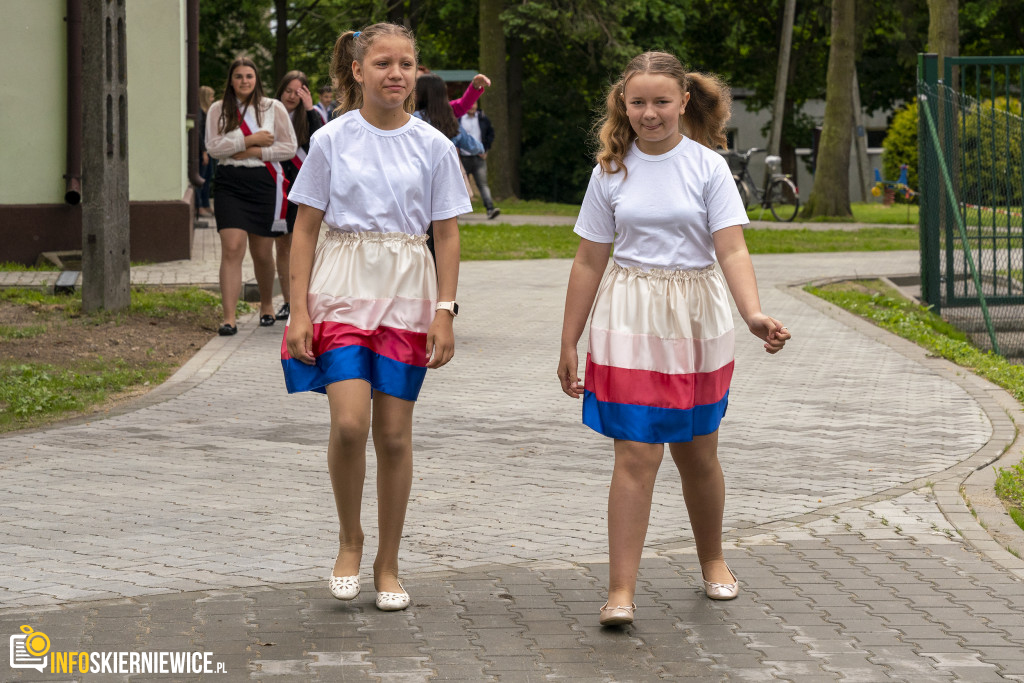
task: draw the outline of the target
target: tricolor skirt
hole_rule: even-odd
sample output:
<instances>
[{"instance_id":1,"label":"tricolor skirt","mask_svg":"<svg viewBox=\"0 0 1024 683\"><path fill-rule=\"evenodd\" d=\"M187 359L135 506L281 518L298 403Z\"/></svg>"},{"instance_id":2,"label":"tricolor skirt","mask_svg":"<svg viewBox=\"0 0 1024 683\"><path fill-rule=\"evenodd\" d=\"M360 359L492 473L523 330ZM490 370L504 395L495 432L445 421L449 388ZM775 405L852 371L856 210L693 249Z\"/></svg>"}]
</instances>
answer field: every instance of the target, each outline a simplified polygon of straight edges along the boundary
<instances>
[{"instance_id":1,"label":"tricolor skirt","mask_svg":"<svg viewBox=\"0 0 1024 683\"><path fill-rule=\"evenodd\" d=\"M612 438L648 443L690 442L694 436L710 434L717 430L726 410L734 360L734 326L724 278L712 265L704 269L679 271L630 269L613 264L601 282L592 317L584 385L583 422L597 432Z\"/></svg>"},{"instance_id":2,"label":"tricolor skirt","mask_svg":"<svg viewBox=\"0 0 1024 683\"><path fill-rule=\"evenodd\" d=\"M316 249L308 290L307 305L313 328L312 350L316 360L315 365L307 365L289 356L286 342L282 343L281 357L288 392L313 391L325 393L328 384L349 379L363 379L375 390L410 401L416 400L426 374L427 355L426 346L428 328L433 318L437 294L436 270L426 246L426 235L415 236L399 233L352 233L330 230L324 235Z\"/></svg>"}]
</instances>

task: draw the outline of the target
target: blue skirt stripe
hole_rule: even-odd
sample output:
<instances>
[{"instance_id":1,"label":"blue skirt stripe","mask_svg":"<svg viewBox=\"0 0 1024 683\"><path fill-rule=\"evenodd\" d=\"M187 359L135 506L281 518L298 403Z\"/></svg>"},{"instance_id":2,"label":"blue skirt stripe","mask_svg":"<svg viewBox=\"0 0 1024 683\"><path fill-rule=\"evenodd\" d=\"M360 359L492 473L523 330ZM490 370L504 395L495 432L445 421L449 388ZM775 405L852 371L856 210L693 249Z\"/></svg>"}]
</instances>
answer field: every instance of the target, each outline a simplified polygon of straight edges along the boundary
<instances>
[{"instance_id":1,"label":"blue skirt stripe","mask_svg":"<svg viewBox=\"0 0 1024 683\"><path fill-rule=\"evenodd\" d=\"M410 365L382 356L363 346L354 345L336 348L323 353L316 360L316 364L311 366L294 359L281 359L287 389L290 394L305 391L326 392L326 386L334 382L352 379L363 379L370 383L373 390L410 401L416 400L428 369Z\"/></svg>"},{"instance_id":2,"label":"blue skirt stripe","mask_svg":"<svg viewBox=\"0 0 1024 683\"><path fill-rule=\"evenodd\" d=\"M696 406L687 410L605 402L598 401L593 392L585 391L583 405L583 423L603 435L612 438L647 443L676 443L692 441L694 436L710 434L718 429L728 405L728 392L716 403Z\"/></svg>"}]
</instances>

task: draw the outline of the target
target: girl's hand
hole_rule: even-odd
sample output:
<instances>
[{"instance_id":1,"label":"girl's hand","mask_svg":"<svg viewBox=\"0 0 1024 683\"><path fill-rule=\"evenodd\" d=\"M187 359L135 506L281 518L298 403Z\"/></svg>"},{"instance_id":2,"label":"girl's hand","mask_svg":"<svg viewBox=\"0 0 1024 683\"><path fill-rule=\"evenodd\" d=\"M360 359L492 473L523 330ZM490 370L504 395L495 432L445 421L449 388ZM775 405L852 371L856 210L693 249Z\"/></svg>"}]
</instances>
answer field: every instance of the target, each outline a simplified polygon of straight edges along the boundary
<instances>
[{"instance_id":1,"label":"girl's hand","mask_svg":"<svg viewBox=\"0 0 1024 683\"><path fill-rule=\"evenodd\" d=\"M307 85L302 85L298 93L301 102L307 112L313 108L312 97Z\"/></svg>"},{"instance_id":2,"label":"girl's hand","mask_svg":"<svg viewBox=\"0 0 1024 683\"><path fill-rule=\"evenodd\" d=\"M764 348L769 354L775 354L785 346L786 341L791 338L788 328L784 327L780 322L762 313L757 313L747 320L748 329L756 336L765 341Z\"/></svg>"},{"instance_id":3,"label":"girl's hand","mask_svg":"<svg viewBox=\"0 0 1024 683\"><path fill-rule=\"evenodd\" d=\"M447 311L441 310L436 312L433 320L428 330L426 350L429 361L427 365L428 368L438 368L449 362L454 355L454 345L453 316Z\"/></svg>"},{"instance_id":4,"label":"girl's hand","mask_svg":"<svg viewBox=\"0 0 1024 683\"><path fill-rule=\"evenodd\" d=\"M474 76L471 82L472 86L477 89L483 89L491 85L491 81L488 77L483 74L478 74Z\"/></svg>"},{"instance_id":5,"label":"girl's hand","mask_svg":"<svg viewBox=\"0 0 1024 683\"><path fill-rule=\"evenodd\" d=\"M262 158L262 147L258 146L251 146L240 152L239 152L231 156L236 160L243 160L249 158Z\"/></svg>"},{"instance_id":6,"label":"girl's hand","mask_svg":"<svg viewBox=\"0 0 1024 683\"><path fill-rule=\"evenodd\" d=\"M254 146L266 147L272 145L274 141L274 134L270 131L261 129L250 135L245 137L245 143L247 147Z\"/></svg>"},{"instance_id":7,"label":"girl's hand","mask_svg":"<svg viewBox=\"0 0 1024 683\"><path fill-rule=\"evenodd\" d=\"M583 394L583 389L578 376L578 353L576 348L563 346L558 366L557 373L563 392L570 397L578 399Z\"/></svg>"},{"instance_id":8,"label":"girl's hand","mask_svg":"<svg viewBox=\"0 0 1024 683\"><path fill-rule=\"evenodd\" d=\"M289 323L286 336L287 349L292 358L296 359L307 365L315 365L315 359L311 345L313 333L312 324L308 315L302 316L293 314Z\"/></svg>"}]
</instances>

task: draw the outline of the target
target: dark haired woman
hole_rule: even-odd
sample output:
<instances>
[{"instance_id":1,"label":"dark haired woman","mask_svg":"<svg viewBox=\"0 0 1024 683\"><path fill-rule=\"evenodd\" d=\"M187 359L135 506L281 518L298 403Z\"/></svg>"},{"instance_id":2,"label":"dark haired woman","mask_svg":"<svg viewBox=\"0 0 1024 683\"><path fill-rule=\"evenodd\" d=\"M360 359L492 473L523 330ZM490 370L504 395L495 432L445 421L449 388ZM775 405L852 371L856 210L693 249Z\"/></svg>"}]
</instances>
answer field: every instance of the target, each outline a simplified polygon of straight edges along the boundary
<instances>
[{"instance_id":1,"label":"dark haired woman","mask_svg":"<svg viewBox=\"0 0 1024 683\"><path fill-rule=\"evenodd\" d=\"M435 74L428 73L419 76L416 85L416 110L413 114L430 124L453 142L459 150L463 150L470 154L477 155L484 152L482 144L470 135L462 128L449 103L445 81Z\"/></svg>"},{"instance_id":2,"label":"dark haired woman","mask_svg":"<svg viewBox=\"0 0 1024 683\"><path fill-rule=\"evenodd\" d=\"M272 298L274 271L273 249L274 237L287 232L285 178L281 162L293 158L296 148L295 134L284 105L276 100L264 96L256 67L250 59L242 57L235 60L230 66L223 99L213 103L207 113L206 144L208 154L217 159L215 216L221 243L220 283L224 320L218 331L223 337L237 333L235 315L242 284L242 264L247 242L252 256L260 297L260 326L271 326L275 321Z\"/></svg>"},{"instance_id":3,"label":"dark haired woman","mask_svg":"<svg viewBox=\"0 0 1024 683\"><path fill-rule=\"evenodd\" d=\"M294 70L285 74L278 87L275 96L285 107L289 114L296 137L297 145L295 157L282 163L286 179L290 184L294 182L309 150L310 136L323 125L323 120L313 105L306 75L302 71ZM298 206L290 202L287 207L287 233L275 238L277 271L284 303L276 314L276 320L286 320L290 313L289 264L291 240Z\"/></svg>"}]
</instances>

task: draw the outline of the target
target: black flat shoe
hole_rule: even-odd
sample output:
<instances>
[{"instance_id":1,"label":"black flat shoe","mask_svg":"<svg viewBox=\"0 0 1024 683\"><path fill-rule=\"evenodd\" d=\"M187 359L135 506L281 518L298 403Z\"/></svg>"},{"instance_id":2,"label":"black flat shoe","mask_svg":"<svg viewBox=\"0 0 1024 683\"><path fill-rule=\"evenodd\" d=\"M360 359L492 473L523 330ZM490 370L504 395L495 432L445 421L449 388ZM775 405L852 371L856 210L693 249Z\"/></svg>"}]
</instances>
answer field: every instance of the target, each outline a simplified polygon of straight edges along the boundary
<instances>
[{"instance_id":1,"label":"black flat shoe","mask_svg":"<svg viewBox=\"0 0 1024 683\"><path fill-rule=\"evenodd\" d=\"M279 309L276 314L276 320L287 320L290 315L290 304L286 301Z\"/></svg>"},{"instance_id":2,"label":"black flat shoe","mask_svg":"<svg viewBox=\"0 0 1024 683\"><path fill-rule=\"evenodd\" d=\"M272 326L275 324L275 316L268 314L264 314L266 315L261 315L259 325L263 327Z\"/></svg>"},{"instance_id":3,"label":"black flat shoe","mask_svg":"<svg viewBox=\"0 0 1024 683\"><path fill-rule=\"evenodd\" d=\"M218 331L218 336L229 336L237 334L237 328L235 325L225 324L227 323L221 325Z\"/></svg>"}]
</instances>

